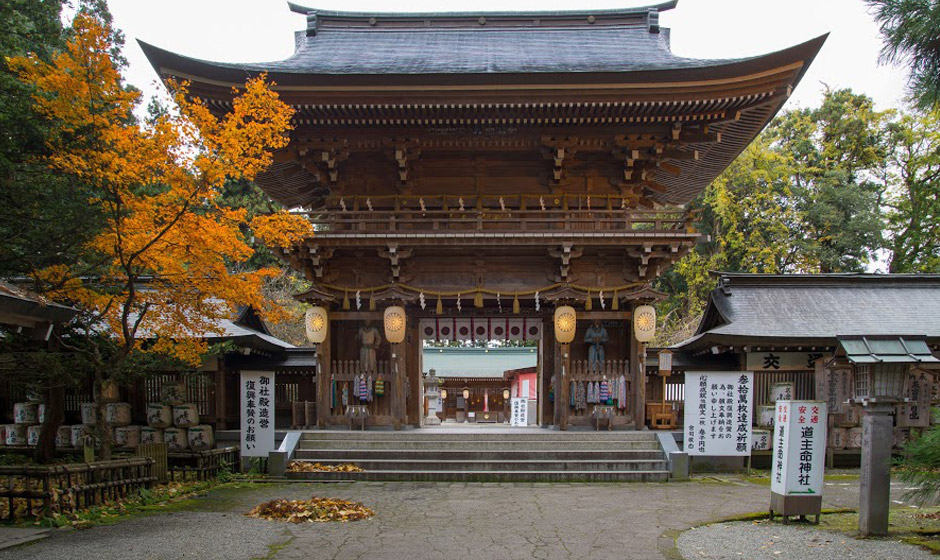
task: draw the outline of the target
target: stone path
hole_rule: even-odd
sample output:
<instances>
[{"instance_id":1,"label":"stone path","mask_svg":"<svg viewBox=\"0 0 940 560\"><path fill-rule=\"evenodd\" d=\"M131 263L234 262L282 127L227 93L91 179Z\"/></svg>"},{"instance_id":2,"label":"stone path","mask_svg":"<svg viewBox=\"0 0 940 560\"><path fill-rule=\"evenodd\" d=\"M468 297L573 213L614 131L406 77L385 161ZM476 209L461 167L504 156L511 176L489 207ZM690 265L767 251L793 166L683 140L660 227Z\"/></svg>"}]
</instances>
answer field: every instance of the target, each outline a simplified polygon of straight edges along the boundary
<instances>
[{"instance_id":1,"label":"stone path","mask_svg":"<svg viewBox=\"0 0 940 560\"><path fill-rule=\"evenodd\" d=\"M634 484L598 484L398 483L386 482L261 484L248 488L223 488L195 501L183 511L136 518L119 524L80 531L52 531L47 539L29 546L0 551L0 559L72 560L76 558L117 559L232 559L270 558L375 559L534 558L538 559L679 558L674 539L685 529L737 514L766 510L770 488L745 482L731 475L685 482ZM242 514L260 502L275 498L305 499L313 495L361 501L378 512L374 519L344 524L286 524L247 518ZM852 487L833 487L827 505L852 506ZM857 504L857 485L853 497Z\"/></svg>"}]
</instances>

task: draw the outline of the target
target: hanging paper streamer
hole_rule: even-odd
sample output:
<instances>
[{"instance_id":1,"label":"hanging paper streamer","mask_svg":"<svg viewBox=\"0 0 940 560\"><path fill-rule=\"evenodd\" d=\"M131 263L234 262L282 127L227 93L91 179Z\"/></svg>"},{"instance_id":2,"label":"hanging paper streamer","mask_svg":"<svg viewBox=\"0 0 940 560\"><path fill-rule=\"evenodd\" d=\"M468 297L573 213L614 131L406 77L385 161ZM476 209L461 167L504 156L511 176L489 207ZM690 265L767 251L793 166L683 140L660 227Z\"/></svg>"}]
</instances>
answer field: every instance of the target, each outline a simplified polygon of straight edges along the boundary
<instances>
[{"instance_id":1,"label":"hanging paper streamer","mask_svg":"<svg viewBox=\"0 0 940 560\"><path fill-rule=\"evenodd\" d=\"M502 311L500 295L501 294L497 293L496 296L499 312L502 313Z\"/></svg>"},{"instance_id":2,"label":"hanging paper streamer","mask_svg":"<svg viewBox=\"0 0 940 560\"><path fill-rule=\"evenodd\" d=\"M456 302L456 306L458 313L462 310L461 298L460 294L457 294Z\"/></svg>"},{"instance_id":3,"label":"hanging paper streamer","mask_svg":"<svg viewBox=\"0 0 940 560\"><path fill-rule=\"evenodd\" d=\"M357 310L361 310L362 305L361 300L361 294L359 290L357 290L355 294L355 298L356 306Z\"/></svg>"},{"instance_id":4,"label":"hanging paper streamer","mask_svg":"<svg viewBox=\"0 0 940 560\"><path fill-rule=\"evenodd\" d=\"M419 301L421 309L424 310L426 307L425 295L422 291L419 295Z\"/></svg>"},{"instance_id":5,"label":"hanging paper streamer","mask_svg":"<svg viewBox=\"0 0 940 560\"><path fill-rule=\"evenodd\" d=\"M367 198L366 202L368 209L370 212L373 211L373 206L370 198Z\"/></svg>"},{"instance_id":6,"label":"hanging paper streamer","mask_svg":"<svg viewBox=\"0 0 940 560\"><path fill-rule=\"evenodd\" d=\"M461 196L458 200L459 204L459 210L461 211L465 211L464 200Z\"/></svg>"},{"instance_id":7,"label":"hanging paper streamer","mask_svg":"<svg viewBox=\"0 0 940 560\"><path fill-rule=\"evenodd\" d=\"M544 198L540 196L539 199L540 206L542 211L544 211L546 210L546 206L544 200Z\"/></svg>"},{"instance_id":8,"label":"hanging paper streamer","mask_svg":"<svg viewBox=\"0 0 940 560\"><path fill-rule=\"evenodd\" d=\"M419 202L420 208L422 212L426 212L426 208L424 200L423 197L419 198Z\"/></svg>"},{"instance_id":9,"label":"hanging paper streamer","mask_svg":"<svg viewBox=\"0 0 940 560\"><path fill-rule=\"evenodd\" d=\"M599 291L599 302L602 310L605 310L606 308L603 291Z\"/></svg>"},{"instance_id":10,"label":"hanging paper streamer","mask_svg":"<svg viewBox=\"0 0 940 560\"><path fill-rule=\"evenodd\" d=\"M536 291L534 298L535 304L535 308L536 312L540 311L540 296L538 291Z\"/></svg>"},{"instance_id":11,"label":"hanging paper streamer","mask_svg":"<svg viewBox=\"0 0 940 560\"><path fill-rule=\"evenodd\" d=\"M499 197L499 201L500 207L502 211L505 211L506 209L503 197Z\"/></svg>"},{"instance_id":12,"label":"hanging paper streamer","mask_svg":"<svg viewBox=\"0 0 940 560\"><path fill-rule=\"evenodd\" d=\"M345 202L343 198L341 198L339 202L340 205L343 212L347 211L346 203Z\"/></svg>"}]
</instances>

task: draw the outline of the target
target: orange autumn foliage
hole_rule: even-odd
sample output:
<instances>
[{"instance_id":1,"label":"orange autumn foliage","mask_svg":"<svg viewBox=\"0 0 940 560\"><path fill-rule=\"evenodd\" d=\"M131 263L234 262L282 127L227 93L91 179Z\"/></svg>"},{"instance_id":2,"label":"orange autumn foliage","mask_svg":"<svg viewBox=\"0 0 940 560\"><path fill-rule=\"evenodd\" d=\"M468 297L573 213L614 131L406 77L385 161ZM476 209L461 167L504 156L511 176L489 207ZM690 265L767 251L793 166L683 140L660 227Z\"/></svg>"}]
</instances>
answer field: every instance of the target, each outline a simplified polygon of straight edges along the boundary
<instances>
[{"instance_id":1,"label":"orange autumn foliage","mask_svg":"<svg viewBox=\"0 0 940 560\"><path fill-rule=\"evenodd\" d=\"M251 179L271 163L271 151L287 146L293 110L279 99L264 76L249 80L235 95L231 111L220 118L187 92L187 84L170 84L176 108L143 125L130 118L140 101L140 93L123 89L120 72L109 57L111 32L106 24L86 14L78 14L73 22L74 36L64 51L48 64L32 56L9 59L8 64L36 89L35 108L54 123L48 165L58 172L69 174L94 187L95 194L88 204L100 206L107 220L87 248L87 254L72 265L37 271L36 277L49 287L48 296L82 306L117 334L126 353L139 346L139 339L156 340L146 350L166 353L195 364L206 347L197 335L217 331L217 319L230 316L237 306L253 305L275 321L280 311L262 298L262 282L280 271L272 268L246 272L231 272L254 253L241 228L246 224L246 211L222 207L219 196L227 179ZM308 221L284 212L258 218L254 236L283 247L313 232Z\"/></svg>"}]
</instances>

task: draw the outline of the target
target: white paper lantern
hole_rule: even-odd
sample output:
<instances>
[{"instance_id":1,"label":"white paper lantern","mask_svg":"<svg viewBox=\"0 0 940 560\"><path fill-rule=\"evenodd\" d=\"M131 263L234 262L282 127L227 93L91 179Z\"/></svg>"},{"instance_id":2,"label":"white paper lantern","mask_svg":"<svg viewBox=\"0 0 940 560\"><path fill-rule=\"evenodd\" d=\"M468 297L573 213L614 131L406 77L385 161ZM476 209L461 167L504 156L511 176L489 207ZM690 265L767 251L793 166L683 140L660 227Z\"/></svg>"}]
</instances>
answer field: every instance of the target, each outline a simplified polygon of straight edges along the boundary
<instances>
[{"instance_id":1,"label":"white paper lantern","mask_svg":"<svg viewBox=\"0 0 940 560\"><path fill-rule=\"evenodd\" d=\"M576 330L576 312L574 308L570 306L561 306L555 309L554 318L555 336L558 343L565 344L571 343L574 338Z\"/></svg>"},{"instance_id":2,"label":"white paper lantern","mask_svg":"<svg viewBox=\"0 0 940 560\"><path fill-rule=\"evenodd\" d=\"M404 308L397 306L391 306L386 309L384 313L384 327L386 339L392 344L404 342L406 322L406 317Z\"/></svg>"},{"instance_id":3,"label":"white paper lantern","mask_svg":"<svg viewBox=\"0 0 940 560\"><path fill-rule=\"evenodd\" d=\"M634 312L634 332L636 340L640 342L649 342L655 337L656 327L656 313L654 308L648 305L644 305L636 308Z\"/></svg>"},{"instance_id":4,"label":"white paper lantern","mask_svg":"<svg viewBox=\"0 0 940 560\"><path fill-rule=\"evenodd\" d=\"M314 344L319 344L324 342L328 332L329 322L327 309L318 305L307 310L305 316L305 320L306 334L308 341Z\"/></svg>"}]
</instances>

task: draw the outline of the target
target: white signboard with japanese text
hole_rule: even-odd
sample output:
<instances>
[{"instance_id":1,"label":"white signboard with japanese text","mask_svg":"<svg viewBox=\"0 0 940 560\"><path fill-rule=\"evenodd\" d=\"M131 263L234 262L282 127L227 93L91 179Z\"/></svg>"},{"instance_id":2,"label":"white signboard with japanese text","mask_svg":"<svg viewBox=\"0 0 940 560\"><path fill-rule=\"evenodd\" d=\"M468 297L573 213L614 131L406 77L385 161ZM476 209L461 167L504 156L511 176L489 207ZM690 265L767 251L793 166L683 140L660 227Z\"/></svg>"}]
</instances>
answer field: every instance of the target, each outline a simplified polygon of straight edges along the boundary
<instances>
[{"instance_id":1,"label":"white signboard with japanese text","mask_svg":"<svg viewBox=\"0 0 940 560\"><path fill-rule=\"evenodd\" d=\"M241 409L241 455L245 457L267 457L270 452L275 451L274 421L275 403L275 376L274 372L242 371L240 379Z\"/></svg>"},{"instance_id":2,"label":"white signboard with japanese text","mask_svg":"<svg viewBox=\"0 0 940 560\"><path fill-rule=\"evenodd\" d=\"M815 361L819 358L825 355L821 352L779 352L772 351L768 352L747 352L747 369L754 371L787 371L814 370L815 366Z\"/></svg>"},{"instance_id":3,"label":"white signboard with japanese text","mask_svg":"<svg viewBox=\"0 0 940 560\"><path fill-rule=\"evenodd\" d=\"M771 489L775 494L818 496L822 494L827 430L827 409L825 401L778 401L776 405L773 444L773 466L771 476Z\"/></svg>"},{"instance_id":4,"label":"white signboard with japanese text","mask_svg":"<svg viewBox=\"0 0 940 560\"><path fill-rule=\"evenodd\" d=\"M753 399L753 372L697 372L687 371L685 391L685 419L683 448L691 455L714 456L747 456L751 452Z\"/></svg>"},{"instance_id":5,"label":"white signboard with japanese text","mask_svg":"<svg viewBox=\"0 0 940 560\"><path fill-rule=\"evenodd\" d=\"M528 408L528 400L525 398L512 398L511 403L511 411L510 426L527 426Z\"/></svg>"}]
</instances>

